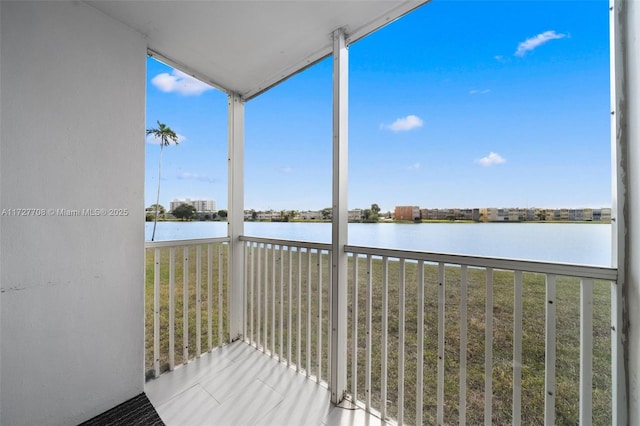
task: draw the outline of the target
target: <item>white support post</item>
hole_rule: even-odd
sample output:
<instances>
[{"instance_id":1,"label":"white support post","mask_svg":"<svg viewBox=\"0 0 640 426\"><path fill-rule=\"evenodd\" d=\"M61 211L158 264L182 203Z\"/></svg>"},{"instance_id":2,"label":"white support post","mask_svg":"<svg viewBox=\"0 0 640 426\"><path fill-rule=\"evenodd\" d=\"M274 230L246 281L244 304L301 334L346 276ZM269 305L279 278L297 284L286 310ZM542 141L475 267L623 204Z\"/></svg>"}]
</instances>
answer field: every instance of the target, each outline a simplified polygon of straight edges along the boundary
<instances>
[{"instance_id":1,"label":"white support post","mask_svg":"<svg viewBox=\"0 0 640 426\"><path fill-rule=\"evenodd\" d=\"M238 94L230 94L228 98L228 171L229 175L228 182L228 236L230 237L229 250L228 290L229 300L228 306L229 312L228 332L229 341L234 341L241 337L243 328L244 290L244 247L239 238L244 232L244 103Z\"/></svg>"},{"instance_id":2,"label":"white support post","mask_svg":"<svg viewBox=\"0 0 640 426\"><path fill-rule=\"evenodd\" d=\"M332 224L332 279L331 322L332 326L331 335L331 364L330 378L331 400L336 404L342 400L346 389L347 369L347 253L343 250L347 242L348 202L347 196L348 146L348 51L343 30L338 30L333 33L333 166L332 205L333 209Z\"/></svg>"},{"instance_id":3,"label":"white support post","mask_svg":"<svg viewBox=\"0 0 640 426\"><path fill-rule=\"evenodd\" d=\"M638 52L640 48L640 4L634 1L610 0L610 65L611 127L612 213L612 266L618 269L618 278L611 286L612 424L637 424L640 420L640 407L634 401L640 400L640 386L637 379L640 375L640 328L630 328L629 324L637 324L640 319L640 267L636 261L640 245L640 200L634 195L638 193L638 165L640 161L640 126L636 118L640 112L639 104L640 98L640 64Z\"/></svg>"}]
</instances>

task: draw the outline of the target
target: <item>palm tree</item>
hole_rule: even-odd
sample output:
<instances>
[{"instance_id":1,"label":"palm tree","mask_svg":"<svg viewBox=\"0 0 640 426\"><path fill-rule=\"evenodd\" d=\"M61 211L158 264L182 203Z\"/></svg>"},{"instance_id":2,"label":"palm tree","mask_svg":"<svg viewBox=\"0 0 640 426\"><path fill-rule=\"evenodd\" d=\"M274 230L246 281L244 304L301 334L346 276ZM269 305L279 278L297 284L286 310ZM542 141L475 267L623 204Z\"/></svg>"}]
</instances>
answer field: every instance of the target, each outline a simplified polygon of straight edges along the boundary
<instances>
[{"instance_id":1,"label":"palm tree","mask_svg":"<svg viewBox=\"0 0 640 426\"><path fill-rule=\"evenodd\" d=\"M158 185L156 205L159 205L161 169L163 146L168 146L172 142L178 146L178 136L174 131L163 123L157 121L158 127L156 128L151 128L146 130L146 135L153 135L156 139L160 141L160 151L158 171ZM156 209L152 236L151 241L154 241L158 215L158 209Z\"/></svg>"}]
</instances>

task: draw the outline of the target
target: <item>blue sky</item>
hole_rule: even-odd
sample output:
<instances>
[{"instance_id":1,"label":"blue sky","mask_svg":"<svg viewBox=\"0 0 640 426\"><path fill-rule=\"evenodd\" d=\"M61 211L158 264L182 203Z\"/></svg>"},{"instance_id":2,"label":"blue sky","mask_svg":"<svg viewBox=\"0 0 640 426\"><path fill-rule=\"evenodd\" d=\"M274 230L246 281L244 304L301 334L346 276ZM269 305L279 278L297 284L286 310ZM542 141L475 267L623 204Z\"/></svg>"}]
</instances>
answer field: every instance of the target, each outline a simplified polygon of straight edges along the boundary
<instances>
[{"instance_id":1,"label":"blue sky","mask_svg":"<svg viewBox=\"0 0 640 426\"><path fill-rule=\"evenodd\" d=\"M350 46L349 208L367 208L375 202L386 212L396 205L418 205L424 208L473 207L605 207L611 204L608 8L608 1L435 1ZM245 208L304 210L331 206L331 60L325 60L246 104ZM219 209L227 208L227 97L222 92L209 88L152 59L147 60L147 128L162 120L182 137L179 146L166 148L163 155L160 203L168 207L172 198L214 198ZM155 203L159 146L147 139L146 156L145 205Z\"/></svg>"}]
</instances>

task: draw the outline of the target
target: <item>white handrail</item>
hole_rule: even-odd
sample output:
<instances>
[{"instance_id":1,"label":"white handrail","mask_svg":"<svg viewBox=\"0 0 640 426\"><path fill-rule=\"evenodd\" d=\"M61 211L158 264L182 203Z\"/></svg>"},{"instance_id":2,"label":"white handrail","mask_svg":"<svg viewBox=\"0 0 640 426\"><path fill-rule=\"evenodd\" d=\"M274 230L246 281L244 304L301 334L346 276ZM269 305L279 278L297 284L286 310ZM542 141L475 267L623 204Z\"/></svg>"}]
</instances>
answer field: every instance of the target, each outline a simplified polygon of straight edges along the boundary
<instances>
[{"instance_id":1,"label":"white handrail","mask_svg":"<svg viewBox=\"0 0 640 426\"><path fill-rule=\"evenodd\" d=\"M410 259L416 261L461 265L483 268L490 268L498 270L507 270L559 275L582 278L590 278L600 280L615 281L617 277L617 269L611 267L582 265L536 261L496 258L464 255L437 253L418 251L357 246L347 245L344 250L348 253L356 253L360 255L370 255L382 257Z\"/></svg>"}]
</instances>

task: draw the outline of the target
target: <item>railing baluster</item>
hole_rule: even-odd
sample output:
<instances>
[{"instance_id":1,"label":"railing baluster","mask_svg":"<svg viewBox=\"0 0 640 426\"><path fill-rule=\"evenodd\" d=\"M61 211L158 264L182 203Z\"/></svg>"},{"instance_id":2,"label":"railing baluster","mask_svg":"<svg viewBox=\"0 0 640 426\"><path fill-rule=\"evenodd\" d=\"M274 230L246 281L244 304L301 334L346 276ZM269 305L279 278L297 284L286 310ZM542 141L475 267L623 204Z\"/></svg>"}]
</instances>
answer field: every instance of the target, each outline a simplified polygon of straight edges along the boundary
<instances>
[{"instance_id":1,"label":"railing baluster","mask_svg":"<svg viewBox=\"0 0 640 426\"><path fill-rule=\"evenodd\" d=\"M444 362L445 352L445 270L445 265L439 262L438 267L438 338L437 381L437 422L440 426L444 424L444 386L445 366Z\"/></svg>"},{"instance_id":2,"label":"railing baluster","mask_svg":"<svg viewBox=\"0 0 640 426\"><path fill-rule=\"evenodd\" d=\"M381 361L381 401L382 405L381 410L381 417L384 421L387 417L387 378L388 374L387 367L388 355L387 351L388 341L388 257L382 257L382 324Z\"/></svg>"},{"instance_id":3,"label":"railing baluster","mask_svg":"<svg viewBox=\"0 0 640 426\"><path fill-rule=\"evenodd\" d=\"M154 350L154 376L158 377L160 374L160 320L159 316L160 310L160 249L155 247L154 252L154 313L153 317L154 335L153 352Z\"/></svg>"},{"instance_id":4,"label":"railing baluster","mask_svg":"<svg viewBox=\"0 0 640 426\"><path fill-rule=\"evenodd\" d=\"M255 282L255 245L252 243L250 243L250 266L251 270L250 275L250 335L250 342L252 345L256 345L255 338L255 320L254 316L255 308L254 304Z\"/></svg>"},{"instance_id":5,"label":"railing baluster","mask_svg":"<svg viewBox=\"0 0 640 426\"><path fill-rule=\"evenodd\" d=\"M467 377L467 321L467 304L468 282L468 269L466 265L462 265L460 271L460 344L459 359L460 357L459 386L459 425L466 425L466 411Z\"/></svg>"},{"instance_id":6,"label":"railing baluster","mask_svg":"<svg viewBox=\"0 0 640 426\"><path fill-rule=\"evenodd\" d=\"M223 338L223 318L224 308L223 285L223 274L224 270L223 255L223 250L224 246L221 242L218 245L218 346L222 347L224 341ZM246 316L245 318L245 325L246 323ZM246 308L242 310L246 310Z\"/></svg>"},{"instance_id":7,"label":"railing baluster","mask_svg":"<svg viewBox=\"0 0 640 426\"><path fill-rule=\"evenodd\" d=\"M513 355L513 408L512 421L514 426L518 426L521 424L522 412L522 386L521 382L522 376L522 342L523 334L522 330L523 318L523 299L522 297L523 275L522 271L515 271L514 278L514 322Z\"/></svg>"},{"instance_id":8,"label":"railing baluster","mask_svg":"<svg viewBox=\"0 0 640 426\"><path fill-rule=\"evenodd\" d=\"M399 307L398 332L399 336L398 347L398 416L397 415L399 425L404 425L404 380L405 346L405 259L401 258L399 262Z\"/></svg>"},{"instance_id":9,"label":"railing baluster","mask_svg":"<svg viewBox=\"0 0 640 426\"><path fill-rule=\"evenodd\" d=\"M593 373L592 369L593 361L593 279L581 279L580 308L580 346L580 426L588 426L592 424L592 381Z\"/></svg>"},{"instance_id":10,"label":"railing baluster","mask_svg":"<svg viewBox=\"0 0 640 426\"><path fill-rule=\"evenodd\" d=\"M359 313L358 300L358 253L353 253L353 275L352 311L352 362L351 360L352 367L351 371L352 377L352 383L351 388L354 399L358 398L357 390L358 362L358 317Z\"/></svg>"},{"instance_id":11,"label":"railing baluster","mask_svg":"<svg viewBox=\"0 0 640 426\"><path fill-rule=\"evenodd\" d=\"M188 289L189 275L189 246L184 246L183 249L183 364L187 364L189 357L188 333L189 328L188 324L189 320L188 316L189 304L189 293Z\"/></svg>"},{"instance_id":12,"label":"railing baluster","mask_svg":"<svg viewBox=\"0 0 640 426\"><path fill-rule=\"evenodd\" d=\"M272 323L271 332L271 357L273 357L276 350L276 342L275 338L276 324L276 268L276 249L273 244L271 247L271 254L272 262L271 273L272 277L271 281L272 289L271 293L272 295L272 318L271 325Z\"/></svg>"},{"instance_id":13,"label":"railing baluster","mask_svg":"<svg viewBox=\"0 0 640 426\"><path fill-rule=\"evenodd\" d=\"M372 332L372 255L367 255L367 265L366 302L365 312L366 318L366 335L365 372L365 406L368 413L371 409L371 380Z\"/></svg>"},{"instance_id":14,"label":"railing baluster","mask_svg":"<svg viewBox=\"0 0 640 426\"><path fill-rule=\"evenodd\" d=\"M610 280L609 284L610 288L610 337L611 341L610 345L611 361L610 371L611 375L611 397L612 425L623 424L627 421L627 395L626 391L627 377L624 358L625 348L623 344L625 332L623 328L624 321L626 316L623 317L624 306L623 291L623 281Z\"/></svg>"},{"instance_id":15,"label":"railing baluster","mask_svg":"<svg viewBox=\"0 0 640 426\"><path fill-rule=\"evenodd\" d=\"M171 247L169 251L170 255L169 266L169 370L173 372L175 365L175 251L176 251L175 247Z\"/></svg>"},{"instance_id":16,"label":"railing baluster","mask_svg":"<svg viewBox=\"0 0 640 426\"><path fill-rule=\"evenodd\" d=\"M201 265L201 244L196 247L196 358L200 358L201 354L201 312L202 308L201 299Z\"/></svg>"},{"instance_id":17,"label":"railing baluster","mask_svg":"<svg viewBox=\"0 0 640 426\"><path fill-rule=\"evenodd\" d=\"M328 375L327 379L330 389L332 385L331 380L331 372L333 367L331 359L332 347L332 342L331 335L333 324L332 319L332 315L328 313L328 324L327 328L328 332L327 345L327 367ZM327 253L328 257L328 267L327 265L328 273L328 278L327 289L328 297L327 297L329 308L329 313L331 310L331 303L333 295L332 282L333 284L332 263L332 251L329 249ZM348 362L345 358L344 363Z\"/></svg>"},{"instance_id":18,"label":"railing baluster","mask_svg":"<svg viewBox=\"0 0 640 426\"><path fill-rule=\"evenodd\" d=\"M292 258L293 260L292 247L290 246L287 248L288 252L288 310L287 333L288 338L287 341L288 346L287 351L287 366L291 366L292 354L292 341L293 337L292 322L292 307L293 303L292 294L292 286L293 282L292 271Z\"/></svg>"},{"instance_id":19,"label":"railing baluster","mask_svg":"<svg viewBox=\"0 0 640 426\"><path fill-rule=\"evenodd\" d=\"M493 394L492 389L493 352L492 350L493 344L493 268L486 268L486 288L485 311L485 364L484 368L485 372L485 390L484 401L485 405L484 410L484 422L486 426L492 426L492 398Z\"/></svg>"},{"instance_id":20,"label":"railing baluster","mask_svg":"<svg viewBox=\"0 0 640 426\"><path fill-rule=\"evenodd\" d=\"M556 317L555 296L556 290L555 288L556 276L549 273L546 277L546 298L547 296L546 311L545 350L545 424L551 425L555 423L555 407L556 381L555 376L556 354Z\"/></svg>"},{"instance_id":21,"label":"railing baluster","mask_svg":"<svg viewBox=\"0 0 640 426\"><path fill-rule=\"evenodd\" d=\"M211 353L212 347L212 318L213 314L212 291L212 285L213 281L212 277L213 269L213 244L208 244L207 247L207 351ZM245 310L243 308L243 313Z\"/></svg>"},{"instance_id":22,"label":"railing baluster","mask_svg":"<svg viewBox=\"0 0 640 426\"><path fill-rule=\"evenodd\" d=\"M423 384L424 378L424 296L424 261L418 261L418 279L417 283L418 289L417 312L417 346L416 389L416 425L420 425L423 424L423 396L424 388Z\"/></svg>"},{"instance_id":23,"label":"railing baluster","mask_svg":"<svg viewBox=\"0 0 640 426\"><path fill-rule=\"evenodd\" d=\"M306 374L308 378L311 373L311 307L312 306L311 299L311 275L312 277L311 268L311 249L307 249L307 326L306 349Z\"/></svg>"},{"instance_id":24,"label":"railing baluster","mask_svg":"<svg viewBox=\"0 0 640 426\"><path fill-rule=\"evenodd\" d=\"M257 281L257 296L256 300L257 308L257 328L256 332L257 336L257 348L264 350L264 346L262 346L262 296L261 298L262 292L261 290L262 286L261 262L262 256L262 245L258 243L257 248L256 260L257 262L257 271L256 275Z\"/></svg>"},{"instance_id":25,"label":"railing baluster","mask_svg":"<svg viewBox=\"0 0 640 426\"><path fill-rule=\"evenodd\" d=\"M250 259L249 242L243 242L244 258L244 277L243 288L245 300L244 299L243 314L243 340L251 343L250 332L249 317L250 291Z\"/></svg>"},{"instance_id":26,"label":"railing baluster","mask_svg":"<svg viewBox=\"0 0 640 426\"><path fill-rule=\"evenodd\" d=\"M317 307L317 372L316 376L317 380L317 383L320 383L322 374L322 267L323 263L322 258L322 251L318 249L317 258L317 272L318 276L317 280L318 284Z\"/></svg>"},{"instance_id":27,"label":"railing baluster","mask_svg":"<svg viewBox=\"0 0 640 426\"><path fill-rule=\"evenodd\" d=\"M266 243L264 246L264 299L264 315L263 338L263 353L269 350L268 332L269 328L268 316L269 306L268 300L269 286L268 262L269 254L269 247Z\"/></svg>"},{"instance_id":28,"label":"railing baluster","mask_svg":"<svg viewBox=\"0 0 640 426\"><path fill-rule=\"evenodd\" d=\"M279 321L279 355L278 357L279 361L282 361L284 352L283 339L283 332L284 324L283 320L284 310L284 279L283 274L284 268L283 264L284 256L284 248L281 244L279 247L279 270L280 298Z\"/></svg>"},{"instance_id":29,"label":"railing baluster","mask_svg":"<svg viewBox=\"0 0 640 426\"><path fill-rule=\"evenodd\" d=\"M299 246L297 249L297 267L298 265L297 273L298 277L297 282L297 325L296 356L296 371L300 371L301 357L301 298L302 276L302 271L301 267L302 261L302 251Z\"/></svg>"}]
</instances>

